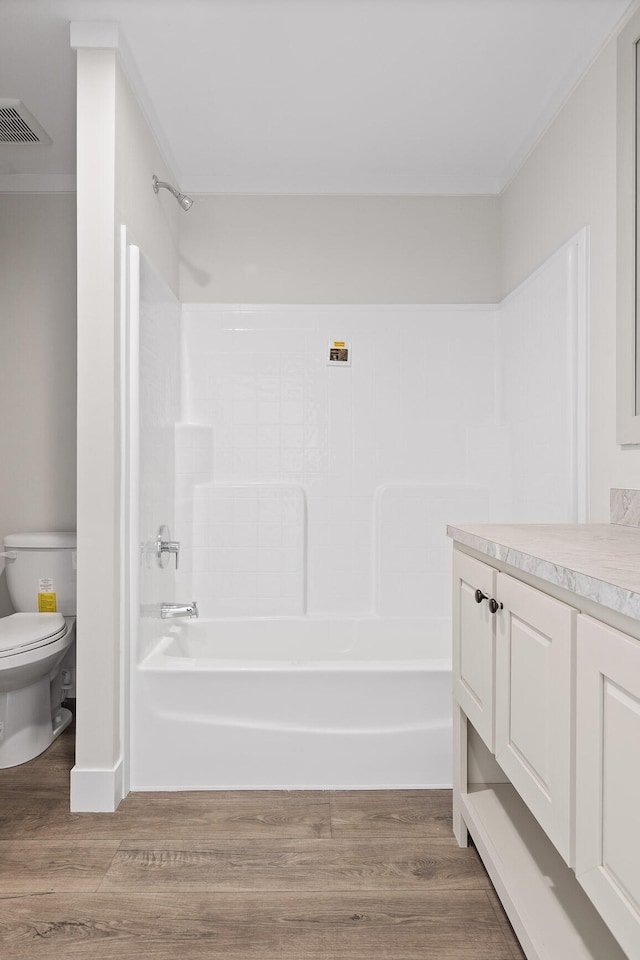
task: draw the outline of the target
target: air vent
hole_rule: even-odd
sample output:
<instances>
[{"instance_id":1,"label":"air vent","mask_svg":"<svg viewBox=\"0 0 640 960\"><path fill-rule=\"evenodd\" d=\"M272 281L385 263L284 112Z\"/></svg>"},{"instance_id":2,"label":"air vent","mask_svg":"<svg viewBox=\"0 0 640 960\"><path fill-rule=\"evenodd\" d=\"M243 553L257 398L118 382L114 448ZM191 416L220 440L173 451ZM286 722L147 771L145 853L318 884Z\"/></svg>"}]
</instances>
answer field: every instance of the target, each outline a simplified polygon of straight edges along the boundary
<instances>
[{"instance_id":1,"label":"air vent","mask_svg":"<svg viewBox=\"0 0 640 960\"><path fill-rule=\"evenodd\" d=\"M52 141L21 101L15 100L0 99L0 143L23 144L50 144Z\"/></svg>"}]
</instances>

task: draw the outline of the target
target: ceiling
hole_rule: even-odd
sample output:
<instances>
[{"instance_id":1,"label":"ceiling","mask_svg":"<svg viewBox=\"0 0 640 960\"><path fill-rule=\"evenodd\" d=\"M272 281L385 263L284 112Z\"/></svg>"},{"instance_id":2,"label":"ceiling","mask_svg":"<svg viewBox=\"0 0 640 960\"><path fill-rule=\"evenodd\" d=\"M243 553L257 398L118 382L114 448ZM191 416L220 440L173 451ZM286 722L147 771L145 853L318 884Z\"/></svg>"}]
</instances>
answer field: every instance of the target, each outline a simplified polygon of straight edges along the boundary
<instances>
[{"instance_id":1,"label":"ceiling","mask_svg":"<svg viewBox=\"0 0 640 960\"><path fill-rule=\"evenodd\" d=\"M0 97L21 99L52 139L51 145L0 145L0 190L74 189L75 55L69 44L69 21L117 21L144 87L138 94L157 126L181 190L198 193L494 194L502 189L630 6L632 0L0 0Z\"/></svg>"}]
</instances>

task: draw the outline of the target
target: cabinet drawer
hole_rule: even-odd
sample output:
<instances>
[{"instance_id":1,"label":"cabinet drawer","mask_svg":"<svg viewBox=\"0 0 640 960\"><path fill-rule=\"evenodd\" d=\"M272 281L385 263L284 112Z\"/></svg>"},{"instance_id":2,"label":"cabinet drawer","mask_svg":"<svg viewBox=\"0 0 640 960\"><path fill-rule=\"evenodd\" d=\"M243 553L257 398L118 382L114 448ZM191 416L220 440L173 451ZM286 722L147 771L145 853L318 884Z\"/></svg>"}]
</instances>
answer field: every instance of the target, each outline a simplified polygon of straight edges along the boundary
<instances>
[{"instance_id":1,"label":"cabinet drawer","mask_svg":"<svg viewBox=\"0 0 640 960\"><path fill-rule=\"evenodd\" d=\"M572 863L571 801L572 797L572 692L573 688L572 655L575 639L576 610L507 575L499 574L496 594L504 607L497 613L495 752L498 762L567 863Z\"/></svg>"},{"instance_id":2,"label":"cabinet drawer","mask_svg":"<svg viewBox=\"0 0 640 960\"><path fill-rule=\"evenodd\" d=\"M577 667L576 756L576 873L581 884L631 960L640 959L640 846L636 821L640 810L640 642L585 616L578 617Z\"/></svg>"},{"instance_id":3,"label":"cabinet drawer","mask_svg":"<svg viewBox=\"0 0 640 960\"><path fill-rule=\"evenodd\" d=\"M495 651L495 616L491 614L486 598L477 603L476 594L478 590L487 598L494 597L497 573L492 567L461 553L455 551L453 565L453 681L454 695L466 715L490 750L494 750L494 673Z\"/></svg>"}]
</instances>

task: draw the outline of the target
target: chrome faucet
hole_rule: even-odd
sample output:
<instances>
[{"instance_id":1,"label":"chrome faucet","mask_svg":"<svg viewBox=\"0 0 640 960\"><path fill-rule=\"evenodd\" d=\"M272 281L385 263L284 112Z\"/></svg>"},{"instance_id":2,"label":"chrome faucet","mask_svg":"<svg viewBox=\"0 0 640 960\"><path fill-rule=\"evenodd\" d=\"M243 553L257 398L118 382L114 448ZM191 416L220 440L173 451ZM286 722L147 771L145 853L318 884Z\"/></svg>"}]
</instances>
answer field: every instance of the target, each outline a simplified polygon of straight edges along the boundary
<instances>
[{"instance_id":1,"label":"chrome faucet","mask_svg":"<svg viewBox=\"0 0 640 960\"><path fill-rule=\"evenodd\" d=\"M198 618L197 602L193 601L189 604L171 603L161 603L161 618L165 619L180 618L184 617L191 618Z\"/></svg>"}]
</instances>

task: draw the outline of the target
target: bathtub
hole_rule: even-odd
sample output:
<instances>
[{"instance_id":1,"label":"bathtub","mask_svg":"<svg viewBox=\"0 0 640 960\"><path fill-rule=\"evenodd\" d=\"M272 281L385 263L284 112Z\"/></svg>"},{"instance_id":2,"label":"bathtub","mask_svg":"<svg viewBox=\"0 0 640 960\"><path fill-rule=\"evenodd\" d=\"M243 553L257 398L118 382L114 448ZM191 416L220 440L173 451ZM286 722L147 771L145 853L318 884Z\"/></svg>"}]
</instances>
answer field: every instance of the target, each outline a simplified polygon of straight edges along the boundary
<instances>
[{"instance_id":1,"label":"bathtub","mask_svg":"<svg viewBox=\"0 0 640 960\"><path fill-rule=\"evenodd\" d=\"M242 789L376 789L451 786L451 666L449 621L432 619L393 619L369 618L338 620L303 617L278 619L172 621L136 668L132 692L131 785L135 790Z\"/></svg>"}]
</instances>

